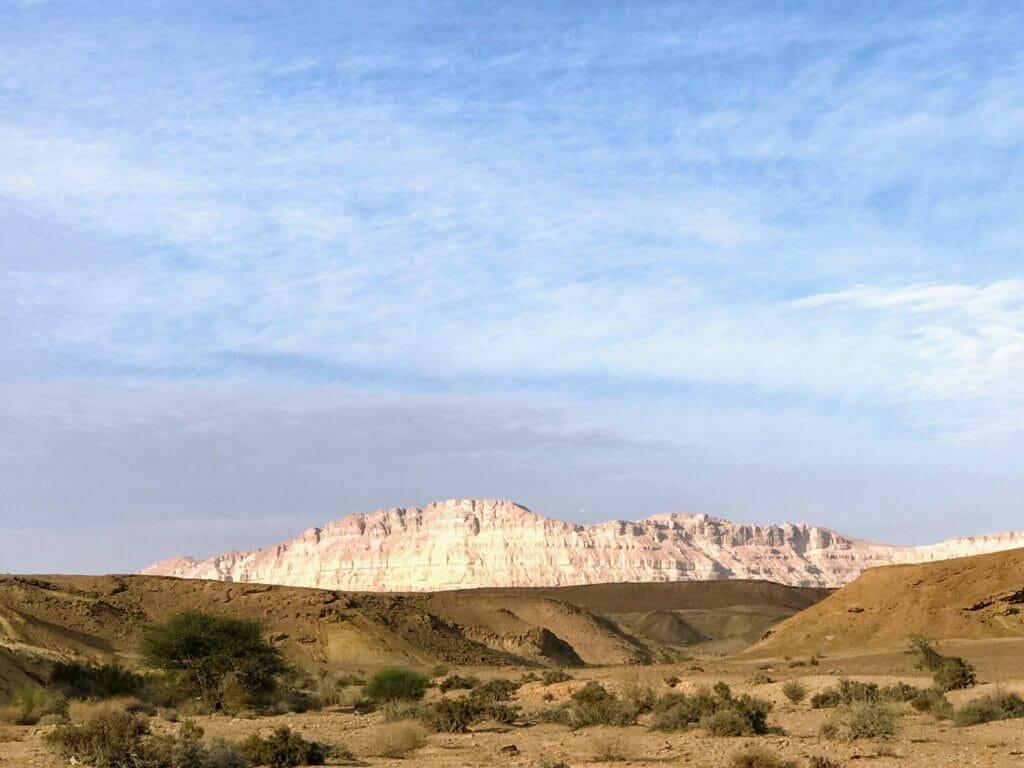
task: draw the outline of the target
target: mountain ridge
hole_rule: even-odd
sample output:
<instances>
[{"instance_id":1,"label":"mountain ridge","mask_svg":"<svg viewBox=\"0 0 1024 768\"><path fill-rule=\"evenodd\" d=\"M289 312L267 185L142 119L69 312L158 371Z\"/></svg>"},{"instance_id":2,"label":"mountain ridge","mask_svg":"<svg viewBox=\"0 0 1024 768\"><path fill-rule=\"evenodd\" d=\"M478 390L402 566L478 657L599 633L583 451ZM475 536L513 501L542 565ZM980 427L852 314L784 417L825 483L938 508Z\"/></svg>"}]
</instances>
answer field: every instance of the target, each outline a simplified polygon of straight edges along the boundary
<instances>
[{"instance_id":1,"label":"mountain ridge","mask_svg":"<svg viewBox=\"0 0 1024 768\"><path fill-rule=\"evenodd\" d=\"M588 525L572 523L541 515L508 500L452 499L421 507L395 507L351 515L308 529L289 541L248 551L234 550L203 559L181 556L158 561L141 572L145 574L363 591L434 591L472 588L558 586L618 582L655 582L749 578L807 587L838 587L850 582L866 567L928 561L1024 547L1024 531L960 538L921 547L886 545L860 540L823 527L800 523L742 524L706 514L660 513L634 521L614 520Z\"/></svg>"}]
</instances>

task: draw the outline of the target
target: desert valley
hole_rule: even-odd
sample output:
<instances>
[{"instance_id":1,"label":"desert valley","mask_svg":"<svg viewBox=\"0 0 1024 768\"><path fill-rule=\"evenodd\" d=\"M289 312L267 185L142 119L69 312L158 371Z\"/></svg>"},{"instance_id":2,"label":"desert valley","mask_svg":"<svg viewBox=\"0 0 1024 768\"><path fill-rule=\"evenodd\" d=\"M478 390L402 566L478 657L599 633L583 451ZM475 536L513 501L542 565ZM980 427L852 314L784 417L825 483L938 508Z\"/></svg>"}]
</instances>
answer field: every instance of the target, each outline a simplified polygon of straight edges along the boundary
<instances>
[{"instance_id":1,"label":"desert valley","mask_svg":"<svg viewBox=\"0 0 1024 768\"><path fill-rule=\"evenodd\" d=\"M216 752L283 731L332 748L307 759L336 765L517 766L675 765L832 768L869 760L877 766L1017 766L1024 754L1024 704L1024 552L1015 533L915 549L869 544L810 526L742 526L704 517L676 516L582 528L543 518L507 502L451 501L416 510L390 510L331 523L285 545L198 562L181 558L160 563L138 576L0 576L0 692L6 724L0 731L0 765L60 767L78 754L55 734L76 733L113 712L128 712L138 725L139 765L219 766L256 758ZM176 675L158 672L140 649L140 637L188 612L258 623L260 635L288 664L271 691L210 701L168 690ZM112 670L114 665L138 683L123 690L82 687L91 670ZM410 675L414 691L380 694L378 677ZM178 750L166 764L146 751L147 742ZM326 583L370 584L378 589L324 588ZM78 670L70 684L55 671L70 663ZM944 679L951 659L966 679ZM190 742L194 763L181 762Z\"/></svg>"}]
</instances>

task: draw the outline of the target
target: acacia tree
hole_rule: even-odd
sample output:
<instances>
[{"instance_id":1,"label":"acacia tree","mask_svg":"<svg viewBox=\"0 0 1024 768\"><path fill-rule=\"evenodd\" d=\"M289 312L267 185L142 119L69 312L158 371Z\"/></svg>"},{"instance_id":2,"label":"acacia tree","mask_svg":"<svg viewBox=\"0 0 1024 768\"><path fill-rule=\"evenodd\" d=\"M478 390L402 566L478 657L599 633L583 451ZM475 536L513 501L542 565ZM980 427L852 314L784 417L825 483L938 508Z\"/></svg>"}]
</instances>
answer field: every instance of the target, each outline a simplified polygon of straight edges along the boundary
<instances>
[{"instance_id":1,"label":"acacia tree","mask_svg":"<svg viewBox=\"0 0 1024 768\"><path fill-rule=\"evenodd\" d=\"M277 684L277 676L288 670L279 650L263 639L261 625L255 621L225 617L191 610L180 613L161 623L150 626L143 632L140 643L142 658L147 665L177 675L180 686L192 691L216 709L222 709L227 688L234 685L249 697L272 692Z\"/></svg>"}]
</instances>

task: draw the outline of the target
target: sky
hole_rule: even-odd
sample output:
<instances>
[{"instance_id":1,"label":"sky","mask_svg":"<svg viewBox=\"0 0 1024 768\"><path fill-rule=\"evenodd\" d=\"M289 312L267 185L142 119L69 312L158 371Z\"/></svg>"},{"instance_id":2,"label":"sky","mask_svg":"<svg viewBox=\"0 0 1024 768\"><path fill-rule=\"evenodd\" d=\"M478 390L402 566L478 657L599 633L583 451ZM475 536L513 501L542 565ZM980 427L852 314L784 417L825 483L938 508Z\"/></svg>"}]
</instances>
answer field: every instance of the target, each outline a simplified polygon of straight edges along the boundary
<instances>
[{"instance_id":1,"label":"sky","mask_svg":"<svg viewBox=\"0 0 1024 768\"><path fill-rule=\"evenodd\" d=\"M128 572L177 553L200 556L270 544L349 513L451 498L508 498L548 516L584 523L670 512L709 513L741 522L807 521L871 540L910 545L1024 526L1024 11L1014 3L560 2L74 2L0 0L0 572Z\"/></svg>"}]
</instances>

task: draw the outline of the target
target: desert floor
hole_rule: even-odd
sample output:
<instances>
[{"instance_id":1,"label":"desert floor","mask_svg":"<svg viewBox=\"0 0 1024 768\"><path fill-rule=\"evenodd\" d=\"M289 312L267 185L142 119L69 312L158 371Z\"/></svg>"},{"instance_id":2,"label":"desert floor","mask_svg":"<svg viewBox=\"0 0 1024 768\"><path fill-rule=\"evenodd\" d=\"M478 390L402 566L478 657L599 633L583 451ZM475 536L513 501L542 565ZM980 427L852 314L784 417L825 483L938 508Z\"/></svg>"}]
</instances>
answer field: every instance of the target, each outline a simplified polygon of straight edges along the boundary
<instances>
[{"instance_id":1,"label":"desert floor","mask_svg":"<svg viewBox=\"0 0 1024 768\"><path fill-rule=\"evenodd\" d=\"M395 732L398 724L385 721L381 713L360 715L329 710L254 719L208 716L192 718L211 737L238 739L286 724L311 739L344 744L356 754L358 761L338 764L380 766L542 766L562 762L570 766L730 766L732 755L756 744L805 767L812 756L826 756L848 767L864 761L878 768L899 767L956 768L963 766L1024 766L1024 721L1005 721L960 729L902 705L899 735L883 743L867 740L825 740L817 734L821 725L835 717L835 710L812 710L808 703L790 705L781 692L782 682L799 677L813 693L844 676L885 684L901 681L924 687L931 683L904 653L825 657L818 666L805 666L805 660L698 657L676 665L589 668L572 670L573 681L549 686L531 682L520 688L516 701L526 714L557 704L586 681L595 680L614 690L638 681L650 683L659 694L668 691L664 678L678 675L680 691L724 680L738 692L746 692L773 701L772 723L782 727L786 735L713 739L698 729L680 733L650 732L643 724L630 727L601 727L572 730L560 725L504 726L482 724L466 734L428 734L426 744L404 760L373 757L380 744ZM956 705L998 688L1024 694L1024 640L962 643L958 649L978 667L980 684L971 690L952 693L949 698ZM0 734L0 766L54 768L68 764L49 751L42 736L54 727L4 727ZM517 677L526 670L492 668L451 670L486 677ZM178 727L155 717L151 722L154 731ZM620 753L615 763L597 758L600 751ZM772 682L753 682L755 675L771 677ZM516 745L516 755L501 752L508 745ZM554 701L541 698L552 693Z\"/></svg>"}]
</instances>

